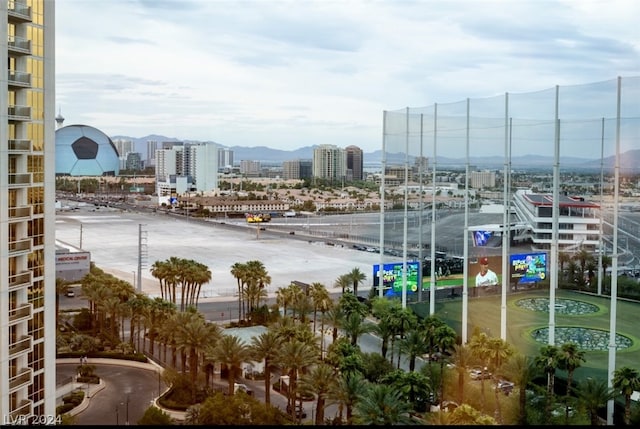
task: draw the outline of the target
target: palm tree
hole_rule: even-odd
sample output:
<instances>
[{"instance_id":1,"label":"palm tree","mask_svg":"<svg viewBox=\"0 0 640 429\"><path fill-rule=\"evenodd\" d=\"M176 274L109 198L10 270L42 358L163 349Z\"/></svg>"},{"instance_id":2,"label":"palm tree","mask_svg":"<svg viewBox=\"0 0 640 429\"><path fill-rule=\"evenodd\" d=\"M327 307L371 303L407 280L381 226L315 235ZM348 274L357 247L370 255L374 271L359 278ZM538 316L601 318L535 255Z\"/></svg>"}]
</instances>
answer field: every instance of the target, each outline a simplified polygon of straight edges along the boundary
<instances>
[{"instance_id":1,"label":"palm tree","mask_svg":"<svg viewBox=\"0 0 640 429\"><path fill-rule=\"evenodd\" d=\"M399 347L399 352L408 356L409 362L409 371L412 372L415 370L416 358L425 354L427 349L424 334L418 329L412 329L407 334L404 339L400 340Z\"/></svg>"},{"instance_id":2,"label":"palm tree","mask_svg":"<svg viewBox=\"0 0 640 429\"><path fill-rule=\"evenodd\" d=\"M526 400L526 389L528 384L535 378L537 371L534 359L520 353L516 353L505 365L504 369L509 378L518 388L519 395L518 399L520 412L519 415L519 424L523 425L527 423Z\"/></svg>"},{"instance_id":3,"label":"palm tree","mask_svg":"<svg viewBox=\"0 0 640 429\"><path fill-rule=\"evenodd\" d=\"M183 350L188 356L191 385L192 402L195 403L196 399L197 376L200 359L200 355L203 354L208 344L214 343L221 335L221 331L218 325L207 323L199 313L190 313L186 323L177 326L176 339L176 345L178 350Z\"/></svg>"},{"instance_id":4,"label":"palm tree","mask_svg":"<svg viewBox=\"0 0 640 429\"><path fill-rule=\"evenodd\" d=\"M366 388L366 383L363 376L358 372L350 372L352 371L339 374L336 385L329 391L329 397L332 403L338 404L339 419L342 420L343 414L343 410L346 409L346 424L349 425L352 423L353 412L353 408L359 398L364 392Z\"/></svg>"},{"instance_id":5,"label":"palm tree","mask_svg":"<svg viewBox=\"0 0 640 429\"><path fill-rule=\"evenodd\" d=\"M503 365L510 357L514 352L512 347L505 341L500 338L490 338L488 345L488 354L491 370L492 368L493 379L495 383L494 392L496 407L495 416L496 420L499 424L503 424L502 419L499 394L497 374L501 369Z\"/></svg>"},{"instance_id":6,"label":"palm tree","mask_svg":"<svg viewBox=\"0 0 640 429\"><path fill-rule=\"evenodd\" d=\"M351 344L354 346L357 344L357 341L360 336L373 330L373 325L365 321L366 320L356 313L352 313L347 317L342 326L342 328L350 339Z\"/></svg>"},{"instance_id":7,"label":"palm tree","mask_svg":"<svg viewBox=\"0 0 640 429\"><path fill-rule=\"evenodd\" d=\"M335 282L335 287L340 287L343 295L347 287L351 286L351 280L348 274L343 274L338 277Z\"/></svg>"},{"instance_id":8,"label":"palm tree","mask_svg":"<svg viewBox=\"0 0 640 429\"><path fill-rule=\"evenodd\" d=\"M442 325L435 329L434 334L434 343L438 351L440 367L440 408L442 408L442 402L444 398L444 371L446 356L456 343L456 334L455 330L447 325Z\"/></svg>"},{"instance_id":9,"label":"palm tree","mask_svg":"<svg viewBox=\"0 0 640 429\"><path fill-rule=\"evenodd\" d=\"M238 289L238 319L241 319L242 303L243 295L242 290L246 271L246 265L241 263L236 262L232 265L231 269L231 273L236 280Z\"/></svg>"},{"instance_id":10,"label":"palm tree","mask_svg":"<svg viewBox=\"0 0 640 429\"><path fill-rule=\"evenodd\" d=\"M569 398L571 390L574 372L581 364L581 362L585 362L585 352L578 348L577 344L569 342L562 345L559 352L558 367L563 370L567 370L567 378L566 397ZM569 408L568 404L565 404L565 424L568 424L569 414Z\"/></svg>"},{"instance_id":11,"label":"palm tree","mask_svg":"<svg viewBox=\"0 0 640 429\"><path fill-rule=\"evenodd\" d=\"M579 401L585 408L589 415L590 421L592 426L599 425L598 411L606 406L607 402L616 396L615 389L607 387L607 382L604 380L597 380L590 377L585 380L578 383L577 389L575 389L576 394Z\"/></svg>"},{"instance_id":12,"label":"palm tree","mask_svg":"<svg viewBox=\"0 0 640 429\"><path fill-rule=\"evenodd\" d=\"M391 348L392 350L391 360L393 364L393 354L395 347L396 338L404 338L406 332L414 328L417 324L417 317L410 308L403 308L398 305L396 305L389 308L388 318L393 331ZM401 355L402 354L398 353L397 367L399 368Z\"/></svg>"},{"instance_id":13,"label":"palm tree","mask_svg":"<svg viewBox=\"0 0 640 429\"><path fill-rule=\"evenodd\" d=\"M332 326L332 342L336 342L338 335L338 329L344 324L345 318L345 314L340 306L335 306L326 313L326 322Z\"/></svg>"},{"instance_id":14,"label":"palm tree","mask_svg":"<svg viewBox=\"0 0 640 429\"><path fill-rule=\"evenodd\" d=\"M554 385L555 373L560 357L560 355L558 347L554 345L546 345L541 348L540 352L535 361L537 366L544 371L547 376L547 391L550 395L554 395Z\"/></svg>"},{"instance_id":15,"label":"palm tree","mask_svg":"<svg viewBox=\"0 0 640 429\"><path fill-rule=\"evenodd\" d=\"M248 302L248 306L250 312L259 306L260 301L264 296L266 299L266 292L261 295L260 290L265 290L266 286L271 283L271 278L268 274L264 264L258 260L251 260L246 263L245 282L247 286L247 289L252 288L252 293Z\"/></svg>"},{"instance_id":16,"label":"palm tree","mask_svg":"<svg viewBox=\"0 0 640 429\"><path fill-rule=\"evenodd\" d=\"M291 410L292 416L296 416L295 412L297 405L295 402L298 395L297 381L298 375L303 369L312 365L318 361L317 349L307 343L295 340L289 342L285 342L281 348L277 358L278 365L288 373L289 377L289 384L287 393L289 409Z\"/></svg>"},{"instance_id":17,"label":"palm tree","mask_svg":"<svg viewBox=\"0 0 640 429\"><path fill-rule=\"evenodd\" d=\"M473 358L470 348L466 345L460 344L453 344L453 350L451 359L458 377L458 384L457 391L458 395L457 400L458 404L464 403L464 397L465 377L469 366Z\"/></svg>"},{"instance_id":18,"label":"palm tree","mask_svg":"<svg viewBox=\"0 0 640 429\"><path fill-rule=\"evenodd\" d=\"M368 425L383 425L388 426L395 425L408 424L412 423L410 413L412 410L411 405L402 399L402 393L398 390L389 385L383 384L369 384L368 388L361 394L355 406L354 413L355 417L353 421L357 424Z\"/></svg>"},{"instance_id":19,"label":"palm tree","mask_svg":"<svg viewBox=\"0 0 640 429\"><path fill-rule=\"evenodd\" d=\"M250 349L245 343L236 336L232 335L223 335L214 347L207 350L207 358L226 366L228 370L228 395L233 395L236 375L239 373L242 363L247 362L250 357Z\"/></svg>"},{"instance_id":20,"label":"palm tree","mask_svg":"<svg viewBox=\"0 0 640 429\"><path fill-rule=\"evenodd\" d=\"M316 399L316 406L315 425L324 425L324 413L328 394L332 387L336 383L335 372L333 367L324 363L320 363L312 368L310 372L302 375L300 381L300 391L303 393L311 393L315 395Z\"/></svg>"},{"instance_id":21,"label":"palm tree","mask_svg":"<svg viewBox=\"0 0 640 429\"><path fill-rule=\"evenodd\" d=\"M354 267L348 274L348 277L350 280L353 286L353 294L358 297L358 287L366 278L366 274L364 274L358 267Z\"/></svg>"},{"instance_id":22,"label":"palm tree","mask_svg":"<svg viewBox=\"0 0 640 429\"><path fill-rule=\"evenodd\" d=\"M324 314L332 304L332 301L328 291L322 283L318 282L311 283L310 294L313 305L313 331L316 332L316 325L317 313L319 310Z\"/></svg>"},{"instance_id":23,"label":"palm tree","mask_svg":"<svg viewBox=\"0 0 640 429\"><path fill-rule=\"evenodd\" d=\"M486 369L488 364L489 348L489 338L487 334L483 332L480 332L472 336L471 340L468 344L472 354L477 361L481 362L482 367L484 372ZM484 377L481 377L481 397L482 411L486 410L485 409L485 400Z\"/></svg>"},{"instance_id":24,"label":"palm tree","mask_svg":"<svg viewBox=\"0 0 640 429\"><path fill-rule=\"evenodd\" d=\"M635 369L626 366L615 370L613 376L612 384L614 389L625 397L625 410L624 417L625 425L630 425L631 411L631 396L634 391L640 391L640 373Z\"/></svg>"},{"instance_id":25,"label":"palm tree","mask_svg":"<svg viewBox=\"0 0 640 429\"><path fill-rule=\"evenodd\" d=\"M282 342L275 331L270 330L252 338L251 349L251 354L254 359L264 361L265 391L265 402L270 405L271 376L271 372L274 366L273 362L277 358Z\"/></svg>"},{"instance_id":26,"label":"palm tree","mask_svg":"<svg viewBox=\"0 0 640 429\"><path fill-rule=\"evenodd\" d=\"M394 335L394 331L390 323L389 318L385 317L380 319L378 323L374 325L374 332L380 337L381 341L381 353L382 357L386 359L387 354L388 350L389 339Z\"/></svg>"}]
</instances>

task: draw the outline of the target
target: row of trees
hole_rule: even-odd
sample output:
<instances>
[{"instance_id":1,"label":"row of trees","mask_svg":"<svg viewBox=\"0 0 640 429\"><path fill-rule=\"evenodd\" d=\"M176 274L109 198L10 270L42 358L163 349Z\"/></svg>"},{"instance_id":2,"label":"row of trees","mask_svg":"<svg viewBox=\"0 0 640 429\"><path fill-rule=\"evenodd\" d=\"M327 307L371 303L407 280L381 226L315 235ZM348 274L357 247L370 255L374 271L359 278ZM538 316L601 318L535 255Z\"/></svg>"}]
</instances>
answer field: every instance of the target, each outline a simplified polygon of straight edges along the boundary
<instances>
[{"instance_id":1,"label":"row of trees","mask_svg":"<svg viewBox=\"0 0 640 429\"><path fill-rule=\"evenodd\" d=\"M631 393L640 388L639 372L630 368L619 368L614 376L614 390L607 389L605 381L589 379L574 386L573 373L584 361L584 354L573 344L543 347L536 358L523 357L507 343L476 329L467 344L461 344L454 330L436 317L432 316L420 320L410 308L402 308L399 301L375 298L366 306L351 291L355 276L345 283L345 292L338 301L333 301L323 283L313 283L305 290L295 283L277 291L277 306L284 309L284 315L267 324L267 331L247 344L234 336L224 335L219 325L208 323L191 305L180 311L175 304L160 297L153 299L135 292L129 283L116 280L94 268L83 281L82 293L90 302L90 326L94 333L104 332L112 341L127 318L131 324L128 337L121 331L121 341L138 350L148 350L176 371L167 371L169 384L187 386L191 402L196 402L199 393L210 388L216 364L222 366L228 374L228 395L234 395L234 384L244 364L253 360L264 364L265 404L271 404L271 380L273 372L289 376L289 382L285 389L292 418L297 418L294 411L306 395L315 397L315 424L326 424L325 411L328 405L338 405L337 420L350 424L393 424L410 422L411 416L422 415L430 422L464 424L491 423L544 423L557 403L556 390L553 386L556 369L567 370L567 391L560 399L565 408L564 422L570 422L569 407L585 409L593 422L597 422L597 413L615 393L625 397L625 421L631 421ZM250 284L260 284L254 275L242 274L242 303L250 315L262 301L249 299ZM485 379L480 380L480 392L469 378L469 369L475 367L485 368L492 374L491 387L494 395L486 396ZM380 339L381 353L363 353L358 345L360 337L366 333L373 333ZM496 386L501 378L512 380L516 386L517 398L504 396ZM203 416L211 416L195 406L188 414L192 423L214 424ZM459 405L452 413L424 413L430 404L437 404L442 411L450 400ZM544 414L539 412L527 390L533 390L543 401ZM547 386L537 391L533 380L546 374ZM260 266L248 263L235 266L251 272L246 266ZM256 270L263 278L268 275L263 267ZM400 368L402 360L408 363L408 370Z\"/></svg>"}]
</instances>

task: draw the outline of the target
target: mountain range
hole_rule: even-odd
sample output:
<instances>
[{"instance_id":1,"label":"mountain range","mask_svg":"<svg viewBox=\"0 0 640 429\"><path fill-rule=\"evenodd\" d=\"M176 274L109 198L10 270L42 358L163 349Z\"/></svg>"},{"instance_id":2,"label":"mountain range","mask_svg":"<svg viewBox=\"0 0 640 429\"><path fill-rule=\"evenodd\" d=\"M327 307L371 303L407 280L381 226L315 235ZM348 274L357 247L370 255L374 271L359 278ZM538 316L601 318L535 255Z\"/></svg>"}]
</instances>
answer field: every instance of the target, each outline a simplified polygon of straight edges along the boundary
<instances>
[{"instance_id":1,"label":"mountain range","mask_svg":"<svg viewBox=\"0 0 640 429\"><path fill-rule=\"evenodd\" d=\"M247 160L259 161L265 164L278 164L288 160L305 159L312 160L315 146L307 146L292 150L283 150L260 146L247 147L243 146L228 146L220 145L233 151L234 161ZM606 172L612 172L615 166L615 156L604 157L604 160L576 157L562 157L560 163L563 170L567 168L588 171L600 171L601 165ZM512 168L521 169L538 169L543 168L548 169L552 167L554 160L552 156L546 156L530 154L511 158ZM146 156L146 141L196 143L196 141L182 140L159 135L149 135L141 138L136 138L125 136L111 136L112 140L120 139L133 141L136 151ZM640 149L625 151L620 157L620 168L623 173L640 173ZM504 158L500 156L474 156L469 159L469 164L476 167L500 169L504 167ZM382 150L363 153L363 162L365 166L371 165L379 166L382 160ZM465 157L455 158L436 156L437 164L452 167L465 167ZM404 164L406 156L402 153L387 153L386 164ZM414 157L409 156L409 164L413 163Z\"/></svg>"}]
</instances>

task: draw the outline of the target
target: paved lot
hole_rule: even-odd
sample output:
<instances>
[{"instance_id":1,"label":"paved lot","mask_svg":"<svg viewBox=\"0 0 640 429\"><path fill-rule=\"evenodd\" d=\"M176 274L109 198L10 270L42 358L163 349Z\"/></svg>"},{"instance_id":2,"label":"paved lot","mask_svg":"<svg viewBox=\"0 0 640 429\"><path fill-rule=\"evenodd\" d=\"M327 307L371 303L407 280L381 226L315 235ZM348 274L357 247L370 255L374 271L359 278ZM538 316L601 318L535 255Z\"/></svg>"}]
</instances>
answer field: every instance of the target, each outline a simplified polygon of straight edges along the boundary
<instances>
[{"instance_id":1,"label":"paved lot","mask_svg":"<svg viewBox=\"0 0 640 429\"><path fill-rule=\"evenodd\" d=\"M193 219L176 218L161 214L143 214L102 208L94 211L88 209L59 213L56 219L56 239L78 247L81 239L83 249L91 252L93 262L103 270L132 283L137 274L139 230L142 229L147 251L146 262L142 270L142 290L152 296L159 295L159 282L150 274L150 268L155 261L163 261L172 256L194 260L208 266L212 273L212 281L202 288L202 299L234 295L238 284L230 272L232 264L256 260L262 261L272 279L267 292L272 293L296 280L308 283L321 282L331 291L337 278L357 267L367 275L363 289L370 285L374 265L380 262L379 254L360 251L345 245L327 245L323 238L304 238L283 233L274 233L244 226L237 228L212 222L200 222Z\"/></svg>"}]
</instances>

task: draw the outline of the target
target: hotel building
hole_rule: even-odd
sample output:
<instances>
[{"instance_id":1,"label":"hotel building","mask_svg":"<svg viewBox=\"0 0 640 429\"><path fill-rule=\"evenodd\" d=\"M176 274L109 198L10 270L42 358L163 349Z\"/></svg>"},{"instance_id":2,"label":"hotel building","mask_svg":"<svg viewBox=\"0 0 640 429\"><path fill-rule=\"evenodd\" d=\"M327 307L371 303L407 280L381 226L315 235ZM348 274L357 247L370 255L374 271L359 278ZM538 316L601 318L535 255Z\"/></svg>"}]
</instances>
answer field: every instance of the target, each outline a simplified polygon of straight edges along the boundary
<instances>
[{"instance_id":1,"label":"hotel building","mask_svg":"<svg viewBox=\"0 0 640 429\"><path fill-rule=\"evenodd\" d=\"M596 250L599 244L600 234L600 206L580 198L574 198L562 195L558 202L559 209L558 220L558 235L557 239L558 251L571 252L582 249L592 252ZM518 238L525 238L532 243L532 251L550 251L552 241L553 213L553 195L535 193L529 190L519 190L514 193L513 207L519 220L526 226L526 231Z\"/></svg>"},{"instance_id":2,"label":"hotel building","mask_svg":"<svg viewBox=\"0 0 640 429\"><path fill-rule=\"evenodd\" d=\"M30 422L29 417L55 416L56 395L55 250L55 75L54 2L46 0L11 0L0 3L0 19L5 37L2 47L7 66L0 71L0 122L0 248L0 413L3 425Z\"/></svg>"}]
</instances>

